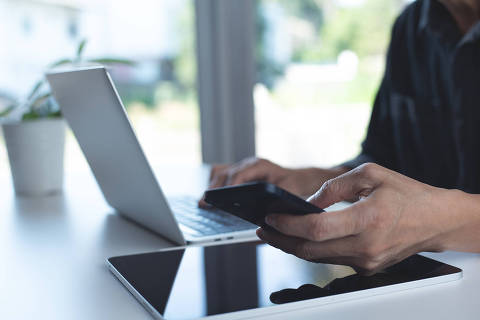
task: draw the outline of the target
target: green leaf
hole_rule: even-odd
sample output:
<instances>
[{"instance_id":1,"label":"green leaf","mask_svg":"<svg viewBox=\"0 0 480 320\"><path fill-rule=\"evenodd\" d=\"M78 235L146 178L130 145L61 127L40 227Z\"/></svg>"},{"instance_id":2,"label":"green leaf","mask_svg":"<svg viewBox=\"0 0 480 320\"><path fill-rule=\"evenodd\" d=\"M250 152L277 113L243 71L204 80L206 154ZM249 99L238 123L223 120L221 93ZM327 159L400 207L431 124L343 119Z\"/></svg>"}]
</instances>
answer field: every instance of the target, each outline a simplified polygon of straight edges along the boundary
<instances>
[{"instance_id":1,"label":"green leaf","mask_svg":"<svg viewBox=\"0 0 480 320\"><path fill-rule=\"evenodd\" d=\"M62 115L60 110L57 110L57 111L49 113L47 116L49 118L58 118L62 117Z\"/></svg>"},{"instance_id":2,"label":"green leaf","mask_svg":"<svg viewBox=\"0 0 480 320\"><path fill-rule=\"evenodd\" d=\"M40 115L33 110L32 110L28 112L24 114L23 113L22 120L32 120L39 119L40 117Z\"/></svg>"},{"instance_id":3,"label":"green leaf","mask_svg":"<svg viewBox=\"0 0 480 320\"><path fill-rule=\"evenodd\" d=\"M0 117L4 117L8 115L12 111L15 109L15 105L11 105L9 106L4 110L0 112Z\"/></svg>"},{"instance_id":4,"label":"green leaf","mask_svg":"<svg viewBox=\"0 0 480 320\"><path fill-rule=\"evenodd\" d=\"M38 92L43 85L44 84L44 80L42 79L43 80L39 80L34 86L30 94L29 94L27 99L29 100L33 98Z\"/></svg>"},{"instance_id":5,"label":"green leaf","mask_svg":"<svg viewBox=\"0 0 480 320\"><path fill-rule=\"evenodd\" d=\"M129 65L133 65L136 63L133 61L125 59L113 58L99 58L97 59L91 59L86 62L89 62L103 64L116 64Z\"/></svg>"},{"instance_id":6,"label":"green leaf","mask_svg":"<svg viewBox=\"0 0 480 320\"><path fill-rule=\"evenodd\" d=\"M46 101L50 98L51 94L50 92L36 98L35 100L31 102L31 108L34 108L39 107Z\"/></svg>"},{"instance_id":7,"label":"green leaf","mask_svg":"<svg viewBox=\"0 0 480 320\"><path fill-rule=\"evenodd\" d=\"M57 67L63 65L68 64L72 64L73 62L73 60L71 59L62 59L60 60L59 60L49 65L49 69Z\"/></svg>"},{"instance_id":8,"label":"green leaf","mask_svg":"<svg viewBox=\"0 0 480 320\"><path fill-rule=\"evenodd\" d=\"M80 62L82 57L83 52L86 44L87 44L87 39L83 39L79 44L78 48L77 49L76 62Z\"/></svg>"},{"instance_id":9,"label":"green leaf","mask_svg":"<svg viewBox=\"0 0 480 320\"><path fill-rule=\"evenodd\" d=\"M21 120L32 120L42 118L57 118L62 116L60 111L56 108L52 108L52 106L49 102L48 99L52 96L50 92L42 95L37 98L31 103L29 107L28 112L24 113Z\"/></svg>"}]
</instances>

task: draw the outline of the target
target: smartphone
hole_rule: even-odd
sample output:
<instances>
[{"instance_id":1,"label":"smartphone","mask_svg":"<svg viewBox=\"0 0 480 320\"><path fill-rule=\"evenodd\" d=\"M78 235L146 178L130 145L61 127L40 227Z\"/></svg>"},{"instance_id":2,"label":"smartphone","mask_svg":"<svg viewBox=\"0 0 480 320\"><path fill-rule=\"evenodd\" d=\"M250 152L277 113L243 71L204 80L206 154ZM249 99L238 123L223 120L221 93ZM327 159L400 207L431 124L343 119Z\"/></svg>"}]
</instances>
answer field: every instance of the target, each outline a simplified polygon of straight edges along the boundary
<instances>
[{"instance_id":1,"label":"smartphone","mask_svg":"<svg viewBox=\"0 0 480 320\"><path fill-rule=\"evenodd\" d=\"M224 187L208 190L206 191L204 196L205 202L215 207L262 227L265 227L265 217L272 213L300 215L323 212L324 210L272 184L264 182L255 182L232 186Z\"/></svg>"}]
</instances>

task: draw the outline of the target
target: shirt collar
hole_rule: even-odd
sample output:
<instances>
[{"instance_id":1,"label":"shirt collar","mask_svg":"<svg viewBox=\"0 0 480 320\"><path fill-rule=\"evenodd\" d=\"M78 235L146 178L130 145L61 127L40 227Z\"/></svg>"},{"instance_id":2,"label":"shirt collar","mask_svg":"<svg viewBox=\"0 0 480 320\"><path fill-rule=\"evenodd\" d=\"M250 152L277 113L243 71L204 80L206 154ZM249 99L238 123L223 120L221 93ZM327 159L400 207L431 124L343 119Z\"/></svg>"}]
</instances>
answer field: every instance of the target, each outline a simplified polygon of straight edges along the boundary
<instances>
[{"instance_id":1,"label":"shirt collar","mask_svg":"<svg viewBox=\"0 0 480 320\"><path fill-rule=\"evenodd\" d=\"M480 37L480 21L475 24L465 35L462 35L455 20L447 8L438 0L417 0L421 2L421 9L419 25L419 31L427 31L431 32L439 37L444 41L446 41L454 45L462 45L471 42L479 41Z\"/></svg>"},{"instance_id":2,"label":"shirt collar","mask_svg":"<svg viewBox=\"0 0 480 320\"><path fill-rule=\"evenodd\" d=\"M453 17L446 7L438 0L419 0L421 3L421 9L419 25L419 30L431 32L446 41L456 43L460 41L462 37L461 33Z\"/></svg>"},{"instance_id":3,"label":"shirt collar","mask_svg":"<svg viewBox=\"0 0 480 320\"><path fill-rule=\"evenodd\" d=\"M463 38L461 42L464 43L474 42L479 41L480 37L480 21L477 21L477 22L469 31Z\"/></svg>"}]
</instances>

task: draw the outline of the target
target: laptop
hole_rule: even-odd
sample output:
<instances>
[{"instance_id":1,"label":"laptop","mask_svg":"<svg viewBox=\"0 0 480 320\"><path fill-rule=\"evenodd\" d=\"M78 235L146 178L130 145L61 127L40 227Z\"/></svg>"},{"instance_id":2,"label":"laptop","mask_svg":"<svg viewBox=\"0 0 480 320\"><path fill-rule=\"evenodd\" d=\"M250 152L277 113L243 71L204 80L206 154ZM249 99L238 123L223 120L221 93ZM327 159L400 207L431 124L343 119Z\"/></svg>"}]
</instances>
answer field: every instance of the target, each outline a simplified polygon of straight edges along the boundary
<instances>
[{"instance_id":1,"label":"laptop","mask_svg":"<svg viewBox=\"0 0 480 320\"><path fill-rule=\"evenodd\" d=\"M187 196L174 199L166 199L158 182L137 139L124 107L108 71L102 66L55 70L46 75L54 97L59 105L62 113L70 126L82 150L106 200L118 213L163 236L176 244L180 244L216 241L255 236L256 226L230 214L217 210L205 210L198 207L196 198Z\"/></svg>"}]
</instances>

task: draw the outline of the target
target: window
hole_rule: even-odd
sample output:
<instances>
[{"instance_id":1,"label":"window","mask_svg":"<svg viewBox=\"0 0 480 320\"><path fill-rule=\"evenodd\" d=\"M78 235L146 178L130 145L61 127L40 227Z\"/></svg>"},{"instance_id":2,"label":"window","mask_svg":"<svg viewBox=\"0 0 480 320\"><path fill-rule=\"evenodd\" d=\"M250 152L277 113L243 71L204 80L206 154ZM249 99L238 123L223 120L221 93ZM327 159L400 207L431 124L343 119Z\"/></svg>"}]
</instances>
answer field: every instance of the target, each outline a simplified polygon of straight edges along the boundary
<instances>
[{"instance_id":1,"label":"window","mask_svg":"<svg viewBox=\"0 0 480 320\"><path fill-rule=\"evenodd\" d=\"M195 83L196 78L194 14L194 0L139 0L135 1L91 0L0 1L0 14L3 26L0 30L0 39L2 46L0 53L0 97L23 97L50 63L60 58L73 56L79 42L84 38L88 40L85 51L87 57L108 57L124 58L134 61L136 66L112 66L111 74L146 153L153 166L163 163L201 163L200 146L199 119ZM65 170L75 170L86 165L72 135L67 134ZM1 151L0 158L1 173L8 172L6 153Z\"/></svg>"},{"instance_id":2,"label":"window","mask_svg":"<svg viewBox=\"0 0 480 320\"><path fill-rule=\"evenodd\" d=\"M383 72L385 54L393 20L404 4L403 0L392 1L374 0L260 0L257 5L256 35L257 83L254 90L254 98L256 109L256 136L257 154L285 165L296 166L306 165L331 166L354 157L359 151L369 119L372 103Z\"/></svg>"},{"instance_id":3,"label":"window","mask_svg":"<svg viewBox=\"0 0 480 320\"><path fill-rule=\"evenodd\" d=\"M257 155L290 166L310 165L331 166L353 157L359 152L369 118L372 103L383 72L385 54L393 20L407 0L252 0L255 5L255 32L256 82L253 92L255 106ZM136 62L135 67L117 66L112 68L111 73L149 159L154 166L164 163L186 163L197 164L201 162L199 115L196 87L195 28L195 0L138 0L134 2L109 0L68 0L10 1L0 0L0 16L5 27L0 29L0 40L4 45L0 51L0 104L8 97L22 97L48 64L61 57L71 56L80 40L89 39L85 54L90 57L109 56L131 59ZM87 166L71 134L67 136L66 165L67 171ZM206 6L200 12L207 16L211 5L218 13L227 12L239 15L236 0L227 5L225 1L204 0L196 3ZM233 23L221 15L199 32L208 39L218 25ZM230 33L217 32L215 52L229 52L223 47L232 45L227 38ZM8 172L5 153L0 154L0 173ZM253 26L249 19L237 18L241 25ZM247 32L250 28L239 28L235 25L230 32ZM220 95L214 83L209 83L212 94ZM223 75L234 79L238 74L230 70ZM214 96L220 109L226 101ZM219 134L214 127L213 135L231 137L230 133ZM238 65L251 63L245 58L239 58ZM241 96L230 99L244 106ZM241 6L245 15L250 6ZM235 87L236 82L221 80Z\"/></svg>"}]
</instances>

